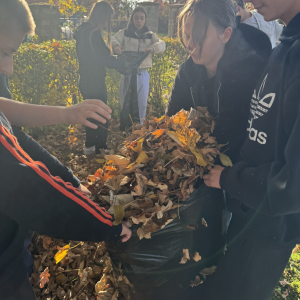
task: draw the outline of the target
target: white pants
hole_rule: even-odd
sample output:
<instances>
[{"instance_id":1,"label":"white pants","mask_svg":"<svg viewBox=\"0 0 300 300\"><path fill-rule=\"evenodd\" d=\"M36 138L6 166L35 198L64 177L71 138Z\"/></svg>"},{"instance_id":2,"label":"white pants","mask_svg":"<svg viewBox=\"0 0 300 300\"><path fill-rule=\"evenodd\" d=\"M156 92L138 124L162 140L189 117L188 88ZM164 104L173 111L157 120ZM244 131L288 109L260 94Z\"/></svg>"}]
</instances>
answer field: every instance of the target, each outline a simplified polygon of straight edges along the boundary
<instances>
[{"instance_id":1,"label":"white pants","mask_svg":"<svg viewBox=\"0 0 300 300\"><path fill-rule=\"evenodd\" d=\"M140 121L142 125L146 115L147 105L149 93L149 82L150 78L149 74L147 70L140 72L137 75L137 93L138 97L139 115ZM119 100L121 108L122 110L123 106L125 97L128 87L125 86L125 80L128 86L128 83L129 85L131 75L127 75L125 79L125 75L122 75L120 83L119 94Z\"/></svg>"}]
</instances>

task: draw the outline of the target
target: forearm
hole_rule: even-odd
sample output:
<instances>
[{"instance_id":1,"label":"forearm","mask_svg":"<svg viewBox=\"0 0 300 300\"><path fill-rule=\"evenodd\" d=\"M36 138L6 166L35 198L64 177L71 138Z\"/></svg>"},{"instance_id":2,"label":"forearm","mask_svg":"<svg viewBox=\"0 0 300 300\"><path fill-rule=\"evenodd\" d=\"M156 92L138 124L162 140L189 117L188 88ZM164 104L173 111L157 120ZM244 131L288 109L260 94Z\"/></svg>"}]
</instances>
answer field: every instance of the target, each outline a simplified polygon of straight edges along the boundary
<instances>
[{"instance_id":1,"label":"forearm","mask_svg":"<svg viewBox=\"0 0 300 300\"><path fill-rule=\"evenodd\" d=\"M51 125L63 123L67 123L66 108L64 107L55 106L37 105L30 104L4 98L0 98L0 108L8 119L13 125L24 127L28 127L43 126Z\"/></svg>"}]
</instances>

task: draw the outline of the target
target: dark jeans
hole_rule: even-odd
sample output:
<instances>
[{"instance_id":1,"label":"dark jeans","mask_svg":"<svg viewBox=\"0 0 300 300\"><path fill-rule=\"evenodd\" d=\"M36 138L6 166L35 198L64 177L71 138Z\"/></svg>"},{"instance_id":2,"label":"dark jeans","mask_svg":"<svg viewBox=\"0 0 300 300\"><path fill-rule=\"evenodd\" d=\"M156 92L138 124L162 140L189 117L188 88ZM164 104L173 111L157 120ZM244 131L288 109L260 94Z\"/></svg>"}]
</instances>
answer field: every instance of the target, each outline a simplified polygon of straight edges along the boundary
<instances>
[{"instance_id":1,"label":"dark jeans","mask_svg":"<svg viewBox=\"0 0 300 300\"><path fill-rule=\"evenodd\" d=\"M98 122L93 119L87 119L91 122L99 126L97 129L92 129L86 126L86 140L85 147L91 147L96 146L96 153L100 153L99 149L106 149L107 147L106 143L107 139L107 133L108 123L104 124ZM82 95L84 99L98 99L102 101L107 105L107 91L105 83L100 83L96 84L86 83L79 80L79 88Z\"/></svg>"},{"instance_id":2,"label":"dark jeans","mask_svg":"<svg viewBox=\"0 0 300 300\"><path fill-rule=\"evenodd\" d=\"M211 300L269 300L273 291L277 284L290 257L292 251L296 243L284 244L280 243L263 236L247 228L247 224L244 223L244 220L234 215L228 230L228 244L226 253L220 258L216 272L212 275L207 277L207 281L203 284L192 289L192 293L188 299Z\"/></svg>"},{"instance_id":3,"label":"dark jeans","mask_svg":"<svg viewBox=\"0 0 300 300\"><path fill-rule=\"evenodd\" d=\"M36 298L31 285L27 276L24 281L20 287L13 295L8 298L2 300L36 300ZM0 297L1 299L1 294Z\"/></svg>"}]
</instances>

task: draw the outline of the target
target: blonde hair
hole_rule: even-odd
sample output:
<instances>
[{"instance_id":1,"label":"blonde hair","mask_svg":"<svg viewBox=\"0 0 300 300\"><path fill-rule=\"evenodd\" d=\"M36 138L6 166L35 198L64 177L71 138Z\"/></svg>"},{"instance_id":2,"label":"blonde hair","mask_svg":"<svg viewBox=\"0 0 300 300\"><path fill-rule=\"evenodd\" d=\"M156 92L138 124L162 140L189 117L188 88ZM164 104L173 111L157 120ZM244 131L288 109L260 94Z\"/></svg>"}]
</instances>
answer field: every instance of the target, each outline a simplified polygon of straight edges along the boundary
<instances>
[{"instance_id":1,"label":"blonde hair","mask_svg":"<svg viewBox=\"0 0 300 300\"><path fill-rule=\"evenodd\" d=\"M27 2L24 0L0 0L0 34L12 34L14 30L22 31L24 34L33 36L35 34L35 30L36 26L31 12Z\"/></svg>"}]
</instances>

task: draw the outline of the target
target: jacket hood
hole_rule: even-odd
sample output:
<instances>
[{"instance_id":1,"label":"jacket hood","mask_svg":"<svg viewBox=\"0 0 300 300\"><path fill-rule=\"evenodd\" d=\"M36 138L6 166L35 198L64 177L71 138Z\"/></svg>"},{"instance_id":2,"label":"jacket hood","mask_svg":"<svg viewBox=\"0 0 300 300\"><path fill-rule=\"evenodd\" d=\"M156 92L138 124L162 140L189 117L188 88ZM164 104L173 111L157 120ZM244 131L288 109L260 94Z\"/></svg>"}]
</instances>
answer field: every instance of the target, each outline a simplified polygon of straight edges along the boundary
<instances>
[{"instance_id":1,"label":"jacket hood","mask_svg":"<svg viewBox=\"0 0 300 300\"><path fill-rule=\"evenodd\" d=\"M291 43L300 38L300 13L296 15L284 29L280 38L280 41L283 42Z\"/></svg>"},{"instance_id":2,"label":"jacket hood","mask_svg":"<svg viewBox=\"0 0 300 300\"><path fill-rule=\"evenodd\" d=\"M230 80L232 74L235 78L238 71L243 77L243 72L248 72L248 71L238 66L244 61L251 61L251 58L256 57L260 57L264 62L270 56L272 49L271 42L266 34L258 29L246 24L239 23L240 18L237 18L237 28L233 32L231 37L225 48L224 53L218 65L218 71L222 80ZM183 71L188 80L192 84L194 84L197 77L198 72L206 71L204 65L196 65L190 57L184 64Z\"/></svg>"}]
</instances>

